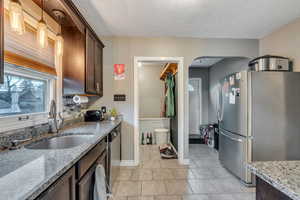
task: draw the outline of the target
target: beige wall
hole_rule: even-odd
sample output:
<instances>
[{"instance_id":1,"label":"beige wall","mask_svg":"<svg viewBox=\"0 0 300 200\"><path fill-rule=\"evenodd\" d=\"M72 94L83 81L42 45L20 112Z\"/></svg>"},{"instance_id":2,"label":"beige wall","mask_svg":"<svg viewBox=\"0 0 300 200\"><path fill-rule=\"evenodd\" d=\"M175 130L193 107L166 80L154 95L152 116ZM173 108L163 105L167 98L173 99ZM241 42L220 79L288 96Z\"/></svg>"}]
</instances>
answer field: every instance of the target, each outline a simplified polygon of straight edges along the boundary
<instances>
[{"instance_id":1,"label":"beige wall","mask_svg":"<svg viewBox=\"0 0 300 200\"><path fill-rule=\"evenodd\" d=\"M300 71L300 55L299 51L300 47L300 18L298 18L298 19L288 24L268 35L259 40L259 49L260 55L270 54L273 55L278 55L288 57L292 59L293 61L294 71Z\"/></svg>"},{"instance_id":2,"label":"beige wall","mask_svg":"<svg viewBox=\"0 0 300 200\"><path fill-rule=\"evenodd\" d=\"M160 80L160 75L163 69L164 65L162 64L155 63L151 64L148 63L144 64L144 63L138 68L139 84L139 117L142 118L157 118L162 117L162 111L164 99L164 82Z\"/></svg>"},{"instance_id":3,"label":"beige wall","mask_svg":"<svg viewBox=\"0 0 300 200\"><path fill-rule=\"evenodd\" d=\"M113 93L126 94L127 102L114 102L114 106L122 113L124 118L122 130L122 156L123 160L134 160L134 138L133 125L134 121L133 116L134 112L133 70L134 56L143 56L154 57L158 56L173 57L184 57L184 65L185 67L184 76L187 82L188 76L188 67L192 62L193 59L199 56L235 56L250 57L252 58L258 56L258 40L244 39L204 39L182 38L156 38L122 37L115 38L102 38L106 46L104 52L105 52L104 59L105 66L104 77L104 97L94 104L94 106L102 105L107 103L111 104L112 95ZM126 76L125 80L116 81L112 80L112 73L113 63L125 64L126 68L125 71ZM188 135L185 135L185 142L184 150L186 158L188 155ZM187 95L187 91L185 91L185 95Z\"/></svg>"}]
</instances>

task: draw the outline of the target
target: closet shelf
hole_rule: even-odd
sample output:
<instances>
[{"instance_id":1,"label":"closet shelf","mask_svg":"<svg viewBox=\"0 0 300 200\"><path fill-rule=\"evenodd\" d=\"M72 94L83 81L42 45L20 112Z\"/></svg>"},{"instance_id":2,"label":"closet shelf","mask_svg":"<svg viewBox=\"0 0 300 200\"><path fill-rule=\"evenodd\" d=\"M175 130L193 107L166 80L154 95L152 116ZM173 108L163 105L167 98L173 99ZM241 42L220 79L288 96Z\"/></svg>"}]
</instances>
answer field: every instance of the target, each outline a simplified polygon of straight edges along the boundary
<instances>
[{"instance_id":1,"label":"closet shelf","mask_svg":"<svg viewBox=\"0 0 300 200\"><path fill-rule=\"evenodd\" d=\"M167 63L164 67L164 68L160 76L160 80L164 81L168 73L172 73L174 76L178 71L178 64L176 63Z\"/></svg>"}]
</instances>

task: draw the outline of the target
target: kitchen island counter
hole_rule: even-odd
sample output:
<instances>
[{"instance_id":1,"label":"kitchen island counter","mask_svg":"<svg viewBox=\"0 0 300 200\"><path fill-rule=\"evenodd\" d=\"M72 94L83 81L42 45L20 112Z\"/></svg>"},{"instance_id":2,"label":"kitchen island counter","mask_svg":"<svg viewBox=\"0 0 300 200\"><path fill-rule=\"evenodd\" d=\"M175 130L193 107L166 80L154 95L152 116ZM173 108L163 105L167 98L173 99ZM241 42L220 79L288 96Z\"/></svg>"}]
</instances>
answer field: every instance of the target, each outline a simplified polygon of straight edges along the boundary
<instances>
[{"instance_id":1,"label":"kitchen island counter","mask_svg":"<svg viewBox=\"0 0 300 200\"><path fill-rule=\"evenodd\" d=\"M275 189L287 196L287 199L300 200L300 161L268 161L264 162L254 162L248 165L248 167L252 173ZM257 188L258 192L260 188L258 184Z\"/></svg>"}]
</instances>

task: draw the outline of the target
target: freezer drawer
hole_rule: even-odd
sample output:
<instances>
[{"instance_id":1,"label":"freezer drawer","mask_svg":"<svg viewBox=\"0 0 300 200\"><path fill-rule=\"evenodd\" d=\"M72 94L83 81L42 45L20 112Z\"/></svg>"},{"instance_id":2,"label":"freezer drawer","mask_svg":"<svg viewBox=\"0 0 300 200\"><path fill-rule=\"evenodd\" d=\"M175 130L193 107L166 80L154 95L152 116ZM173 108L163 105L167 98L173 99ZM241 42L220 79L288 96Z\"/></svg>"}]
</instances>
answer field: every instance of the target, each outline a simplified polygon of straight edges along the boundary
<instances>
[{"instance_id":1,"label":"freezer drawer","mask_svg":"<svg viewBox=\"0 0 300 200\"><path fill-rule=\"evenodd\" d=\"M248 145L248 139L245 137L234 134L231 133L224 130L220 129L219 142L219 158L222 165L227 169L234 175L241 179L241 180L247 184L251 184L251 174L247 169L247 164L246 166L248 153L247 147Z\"/></svg>"}]
</instances>

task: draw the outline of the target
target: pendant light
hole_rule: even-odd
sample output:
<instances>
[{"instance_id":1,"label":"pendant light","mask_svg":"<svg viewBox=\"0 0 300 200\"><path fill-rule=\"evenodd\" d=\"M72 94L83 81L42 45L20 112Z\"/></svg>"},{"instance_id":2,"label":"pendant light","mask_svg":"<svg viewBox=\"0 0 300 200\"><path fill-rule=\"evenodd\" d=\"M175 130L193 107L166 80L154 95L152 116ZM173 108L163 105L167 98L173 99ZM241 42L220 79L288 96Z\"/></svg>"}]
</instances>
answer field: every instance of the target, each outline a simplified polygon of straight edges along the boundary
<instances>
[{"instance_id":1,"label":"pendant light","mask_svg":"<svg viewBox=\"0 0 300 200\"><path fill-rule=\"evenodd\" d=\"M58 33L56 36L55 45L55 52L57 57L58 55L58 57L63 55L64 44L64 40L61 34L62 33ZM66 16L64 12L60 10L57 9L53 9L55 10L52 10L52 12L55 17L60 25L61 27L62 25L62 23Z\"/></svg>"},{"instance_id":2,"label":"pendant light","mask_svg":"<svg viewBox=\"0 0 300 200\"><path fill-rule=\"evenodd\" d=\"M63 55L64 41L63 36L62 38L61 34L57 34L55 44L55 51L57 56L61 56Z\"/></svg>"},{"instance_id":3,"label":"pendant light","mask_svg":"<svg viewBox=\"0 0 300 200\"><path fill-rule=\"evenodd\" d=\"M10 26L12 30L13 31L20 35L22 35L24 32L25 34L25 27L23 11L22 6L19 0L11 0L9 4L9 12Z\"/></svg>"},{"instance_id":4,"label":"pendant light","mask_svg":"<svg viewBox=\"0 0 300 200\"><path fill-rule=\"evenodd\" d=\"M46 48L48 45L48 31L46 23L45 23L43 14L44 12L44 0L42 0L42 12L41 19L38 24L37 29L37 39L39 44L41 48Z\"/></svg>"}]
</instances>

